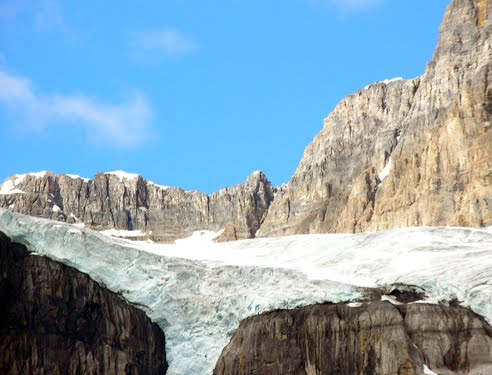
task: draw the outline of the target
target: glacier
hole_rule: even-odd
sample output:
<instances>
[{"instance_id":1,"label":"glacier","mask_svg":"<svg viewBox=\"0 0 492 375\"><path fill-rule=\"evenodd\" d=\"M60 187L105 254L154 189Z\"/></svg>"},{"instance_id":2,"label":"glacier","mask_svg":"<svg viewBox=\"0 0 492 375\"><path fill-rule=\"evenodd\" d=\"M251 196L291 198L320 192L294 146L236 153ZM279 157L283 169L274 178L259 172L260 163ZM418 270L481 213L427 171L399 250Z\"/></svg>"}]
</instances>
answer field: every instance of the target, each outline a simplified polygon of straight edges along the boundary
<instances>
[{"instance_id":1,"label":"glacier","mask_svg":"<svg viewBox=\"0 0 492 375\"><path fill-rule=\"evenodd\" d=\"M46 256L78 269L142 309L164 330L166 337L166 353L169 364L168 374L177 375L211 374L219 355L239 326L239 322L249 316L276 309L289 309L322 302L352 302L355 307L363 302L365 288L379 288L387 291L394 284L416 285L425 290L428 303L437 303L443 300L457 299L492 323L492 228L460 228L438 227L410 228L364 234L303 235L238 241L226 243L213 243L216 233L202 231L173 244L155 244L150 242L122 240L83 228L57 222L25 216L0 209L0 230L14 241L24 244L33 254Z\"/></svg>"}]
</instances>

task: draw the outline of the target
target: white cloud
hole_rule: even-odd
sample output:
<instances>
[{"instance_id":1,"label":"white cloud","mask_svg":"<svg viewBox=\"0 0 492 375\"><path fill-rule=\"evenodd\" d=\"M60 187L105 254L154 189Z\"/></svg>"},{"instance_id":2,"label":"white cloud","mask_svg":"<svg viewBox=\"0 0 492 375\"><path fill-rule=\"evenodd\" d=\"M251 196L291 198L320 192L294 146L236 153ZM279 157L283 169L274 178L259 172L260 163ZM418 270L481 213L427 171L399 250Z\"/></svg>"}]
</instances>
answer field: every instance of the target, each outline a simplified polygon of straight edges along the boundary
<instances>
[{"instance_id":1,"label":"white cloud","mask_svg":"<svg viewBox=\"0 0 492 375\"><path fill-rule=\"evenodd\" d=\"M170 29L162 31L153 31L141 33L138 35L135 41L135 46L143 51L154 51L162 53L168 56L173 56L184 55L195 51L197 48L196 44L184 34L180 31L175 29Z\"/></svg>"},{"instance_id":2,"label":"white cloud","mask_svg":"<svg viewBox=\"0 0 492 375\"><path fill-rule=\"evenodd\" d=\"M89 139L98 143L110 144L120 147L134 147L143 144L150 136L150 125L153 115L150 105L144 95L135 92L129 100L117 105L102 103L93 98L82 95L67 95L53 94L45 95L37 93L32 83L29 79L14 76L4 72L0 71L0 101L13 115L22 129L27 131L32 130L42 131L51 126L64 124L65 127L73 125L81 127L86 133Z\"/></svg>"}]
</instances>

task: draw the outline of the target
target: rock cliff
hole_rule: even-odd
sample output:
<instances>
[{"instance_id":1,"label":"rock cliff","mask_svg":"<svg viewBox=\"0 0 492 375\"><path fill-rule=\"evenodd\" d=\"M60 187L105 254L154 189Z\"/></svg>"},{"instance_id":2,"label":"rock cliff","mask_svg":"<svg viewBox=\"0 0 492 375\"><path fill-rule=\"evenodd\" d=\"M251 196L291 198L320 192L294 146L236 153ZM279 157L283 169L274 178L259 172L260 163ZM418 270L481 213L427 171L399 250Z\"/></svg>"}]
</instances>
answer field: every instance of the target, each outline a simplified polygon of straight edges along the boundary
<instances>
[{"instance_id":1,"label":"rock cliff","mask_svg":"<svg viewBox=\"0 0 492 375\"><path fill-rule=\"evenodd\" d=\"M326 119L322 130L307 148L300 164L287 189L278 195L271 207L258 235L266 236L305 233L336 232L360 232L407 226L483 226L492 222L492 41L492 0L452 0L443 21L437 49L423 76L413 80L393 80L374 84L344 99Z\"/></svg>"},{"instance_id":2,"label":"rock cliff","mask_svg":"<svg viewBox=\"0 0 492 375\"><path fill-rule=\"evenodd\" d=\"M14 375L35 374L101 374L154 375L166 373L165 342L163 333L159 327L151 322L145 313L130 305L119 296L100 286L83 273L42 256L31 256L24 246L12 242L0 232L0 373Z\"/></svg>"},{"instance_id":3,"label":"rock cliff","mask_svg":"<svg viewBox=\"0 0 492 375\"><path fill-rule=\"evenodd\" d=\"M69 175L54 175L50 173L41 173L13 176L5 181L0 191L0 207L7 208L20 213L72 223L82 223L86 226L98 230L114 229L142 231L147 238L164 242L188 236L195 231L200 230L218 231L227 228L219 240L230 240L252 238L258 229L274 196L274 190L264 174L260 172L253 173L245 183L209 195L196 191L187 192L182 189L160 186L144 179L138 175L117 172L115 173L99 173L91 180Z\"/></svg>"},{"instance_id":4,"label":"rock cliff","mask_svg":"<svg viewBox=\"0 0 492 375\"><path fill-rule=\"evenodd\" d=\"M319 375L351 374L370 375L416 375L436 373L443 375L460 374L492 374L492 328L482 318L463 308L437 305L413 304L396 306L386 302L374 302L370 304L356 307L345 304L310 306L302 309L277 311L249 318L242 322L231 342L223 351L214 371L214 375L264 374L269 375Z\"/></svg>"}]
</instances>

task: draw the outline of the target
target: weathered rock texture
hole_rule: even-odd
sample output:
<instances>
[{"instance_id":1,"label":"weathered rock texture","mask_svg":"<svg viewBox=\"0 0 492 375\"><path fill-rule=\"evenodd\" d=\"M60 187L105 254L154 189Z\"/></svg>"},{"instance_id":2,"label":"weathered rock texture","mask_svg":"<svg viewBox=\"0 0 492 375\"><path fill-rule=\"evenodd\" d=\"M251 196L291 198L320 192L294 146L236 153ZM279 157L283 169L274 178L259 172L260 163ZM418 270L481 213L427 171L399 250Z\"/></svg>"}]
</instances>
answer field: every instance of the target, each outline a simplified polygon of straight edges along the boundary
<instances>
[{"instance_id":1,"label":"weathered rock texture","mask_svg":"<svg viewBox=\"0 0 492 375\"><path fill-rule=\"evenodd\" d=\"M263 173L257 172L249 177L245 183L209 195L196 191L187 192L180 188L163 187L145 180L140 176L125 177L121 175L99 173L91 180L65 175L53 176L52 173L15 176L6 181L3 186L10 185L11 189L4 189L0 196L0 207L7 208L25 214L73 223L78 222L97 230L113 229L130 230L139 230L146 233L147 237L157 241L171 241L175 239L189 236L195 230L210 230L217 231L227 228L220 240L228 240L252 238L258 229L274 196L274 191L271 184Z\"/></svg>"},{"instance_id":2,"label":"weathered rock texture","mask_svg":"<svg viewBox=\"0 0 492 375\"><path fill-rule=\"evenodd\" d=\"M297 310L278 311L249 318L242 322L234 337L221 355L214 371L214 375L238 375L242 374L271 375L342 375L346 374L363 375L419 375L424 373L424 365L440 375L463 374L492 374L492 328L481 318L464 308L420 304L395 306L387 302L376 302L359 307L350 307L344 304L332 305L316 305Z\"/></svg>"},{"instance_id":3,"label":"weathered rock texture","mask_svg":"<svg viewBox=\"0 0 492 375\"><path fill-rule=\"evenodd\" d=\"M438 225L481 226L492 223L492 38L492 0L453 0L445 15L437 49L423 76L410 81L398 80L386 83L377 83L344 99L325 121L323 130L306 149L302 160L286 191L279 194L270 208L258 235L265 236L301 233L338 232L358 232L408 226ZM385 166L391 167L389 175L381 174Z\"/></svg>"},{"instance_id":4,"label":"weathered rock texture","mask_svg":"<svg viewBox=\"0 0 492 375\"><path fill-rule=\"evenodd\" d=\"M157 325L152 323L143 312L130 305L119 296L100 286L83 273L44 257L30 255L24 246L12 242L0 232L0 373L12 375L37 374L126 374L138 375L166 373L165 345L164 334Z\"/></svg>"}]
</instances>

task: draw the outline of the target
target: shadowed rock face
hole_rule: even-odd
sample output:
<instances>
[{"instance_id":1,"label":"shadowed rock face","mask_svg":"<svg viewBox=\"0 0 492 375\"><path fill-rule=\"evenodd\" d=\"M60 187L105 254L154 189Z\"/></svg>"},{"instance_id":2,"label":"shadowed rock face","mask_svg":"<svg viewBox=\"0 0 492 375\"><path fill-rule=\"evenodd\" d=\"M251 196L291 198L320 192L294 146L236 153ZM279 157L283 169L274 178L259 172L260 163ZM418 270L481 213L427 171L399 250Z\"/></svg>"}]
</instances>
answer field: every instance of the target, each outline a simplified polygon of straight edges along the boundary
<instances>
[{"instance_id":1,"label":"shadowed rock face","mask_svg":"<svg viewBox=\"0 0 492 375\"><path fill-rule=\"evenodd\" d=\"M481 318L465 308L420 304L395 306L386 302L376 302L359 307L350 307L346 304L330 305L316 305L297 310L278 311L249 318L242 322L234 337L221 355L214 371L215 375L238 375L242 374L271 375L344 375L348 374L373 375L423 375L424 365L440 375L461 374L492 374L492 328Z\"/></svg>"},{"instance_id":2,"label":"shadowed rock face","mask_svg":"<svg viewBox=\"0 0 492 375\"><path fill-rule=\"evenodd\" d=\"M20 178L13 177L5 182L15 185L16 192L9 194L0 194L0 206L24 214L73 223L83 223L88 227L98 230L112 229L139 230L146 233L146 238L165 242L189 236L196 230L210 230L217 231L227 228L220 241L253 238L265 216L267 210L274 197L274 191L271 184L263 173L257 172L249 177L245 183L209 195L196 191L187 192L182 189L159 186L136 175L131 178L121 178L117 175L100 173L92 180L64 175L53 176L50 172L43 176L27 175Z\"/></svg>"},{"instance_id":3,"label":"shadowed rock face","mask_svg":"<svg viewBox=\"0 0 492 375\"><path fill-rule=\"evenodd\" d=\"M166 373L165 345L164 334L157 325L152 323L143 312L130 305L119 296L101 287L85 274L44 257L30 255L24 246L13 243L0 232L0 373L14 375L35 374L111 374L154 375Z\"/></svg>"},{"instance_id":4,"label":"shadowed rock face","mask_svg":"<svg viewBox=\"0 0 492 375\"><path fill-rule=\"evenodd\" d=\"M482 226L492 222L492 19L492 0L452 0L442 24L438 46L433 59L422 77L410 81L400 80L387 83L377 83L344 99L326 119L322 130L307 148L299 166L287 189L276 197L260 230L259 235L266 236L304 233L359 232L409 226L437 226L441 225ZM386 165L389 175L382 173Z\"/></svg>"}]
</instances>

